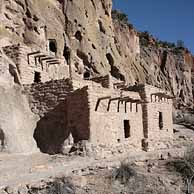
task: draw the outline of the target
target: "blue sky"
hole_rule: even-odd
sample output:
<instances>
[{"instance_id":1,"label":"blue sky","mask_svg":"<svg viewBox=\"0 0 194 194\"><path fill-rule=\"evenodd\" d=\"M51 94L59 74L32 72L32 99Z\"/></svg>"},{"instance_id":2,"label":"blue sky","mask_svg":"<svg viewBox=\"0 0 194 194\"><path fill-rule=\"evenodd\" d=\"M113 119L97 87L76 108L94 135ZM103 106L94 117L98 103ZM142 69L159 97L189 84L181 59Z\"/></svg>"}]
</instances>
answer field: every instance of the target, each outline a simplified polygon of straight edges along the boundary
<instances>
[{"instance_id":1,"label":"blue sky","mask_svg":"<svg viewBox=\"0 0 194 194\"><path fill-rule=\"evenodd\" d=\"M183 40L186 47L194 54L194 0L113 0L113 9L117 9L127 14L129 19L129 22L133 24L137 30L144 31L149 31L153 35L161 40L166 41L177 43L177 40Z\"/></svg>"}]
</instances>

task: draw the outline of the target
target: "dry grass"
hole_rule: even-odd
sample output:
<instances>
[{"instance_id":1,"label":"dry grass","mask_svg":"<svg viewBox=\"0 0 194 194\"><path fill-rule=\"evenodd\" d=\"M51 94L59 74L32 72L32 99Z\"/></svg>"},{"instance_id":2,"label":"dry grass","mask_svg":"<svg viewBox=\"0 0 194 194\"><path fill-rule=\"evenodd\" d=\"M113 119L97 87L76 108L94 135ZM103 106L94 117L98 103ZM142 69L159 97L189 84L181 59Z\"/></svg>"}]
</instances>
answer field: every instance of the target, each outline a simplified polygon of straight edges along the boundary
<instances>
[{"instance_id":1,"label":"dry grass","mask_svg":"<svg viewBox=\"0 0 194 194\"><path fill-rule=\"evenodd\" d=\"M134 175L135 177L137 173L136 172L134 169L135 168L132 168L131 164L127 164L121 163L120 167L114 170L112 175L112 179L114 180L118 180L122 183L120 184L127 184L130 178L134 177Z\"/></svg>"}]
</instances>

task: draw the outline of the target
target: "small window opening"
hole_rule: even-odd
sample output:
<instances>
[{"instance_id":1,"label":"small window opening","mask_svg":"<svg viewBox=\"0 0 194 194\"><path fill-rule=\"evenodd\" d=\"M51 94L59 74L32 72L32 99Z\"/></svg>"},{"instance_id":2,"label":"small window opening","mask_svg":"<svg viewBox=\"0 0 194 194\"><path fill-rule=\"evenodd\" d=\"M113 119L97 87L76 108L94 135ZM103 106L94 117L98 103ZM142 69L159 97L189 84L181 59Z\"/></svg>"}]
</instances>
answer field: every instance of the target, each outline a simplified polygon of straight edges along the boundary
<instances>
[{"instance_id":1,"label":"small window opening","mask_svg":"<svg viewBox=\"0 0 194 194\"><path fill-rule=\"evenodd\" d=\"M57 51L57 44L55 40L49 40L49 51L53 52L51 53L56 53Z\"/></svg>"},{"instance_id":2,"label":"small window opening","mask_svg":"<svg viewBox=\"0 0 194 194\"><path fill-rule=\"evenodd\" d=\"M130 131L130 124L129 120L124 120L124 130L125 138L129 138L131 136Z\"/></svg>"},{"instance_id":3,"label":"small window opening","mask_svg":"<svg viewBox=\"0 0 194 194\"><path fill-rule=\"evenodd\" d=\"M41 81L41 76L40 72L35 72L34 77L34 82L36 83L40 83Z\"/></svg>"},{"instance_id":4,"label":"small window opening","mask_svg":"<svg viewBox=\"0 0 194 194\"><path fill-rule=\"evenodd\" d=\"M159 127L161 131L163 128L163 116L162 112L159 112Z\"/></svg>"},{"instance_id":5,"label":"small window opening","mask_svg":"<svg viewBox=\"0 0 194 194\"><path fill-rule=\"evenodd\" d=\"M90 72L86 71L83 76L85 80L86 79L89 79L90 77Z\"/></svg>"}]
</instances>

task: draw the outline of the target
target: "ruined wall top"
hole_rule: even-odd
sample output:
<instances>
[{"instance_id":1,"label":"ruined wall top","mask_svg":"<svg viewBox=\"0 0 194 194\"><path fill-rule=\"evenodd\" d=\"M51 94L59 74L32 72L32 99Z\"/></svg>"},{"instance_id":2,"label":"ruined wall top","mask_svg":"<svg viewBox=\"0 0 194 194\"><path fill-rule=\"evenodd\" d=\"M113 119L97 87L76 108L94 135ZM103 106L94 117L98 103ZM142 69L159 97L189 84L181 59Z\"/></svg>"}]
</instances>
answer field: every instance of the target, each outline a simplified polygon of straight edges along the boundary
<instances>
[{"instance_id":1,"label":"ruined wall top","mask_svg":"<svg viewBox=\"0 0 194 194\"><path fill-rule=\"evenodd\" d=\"M141 96L141 98L148 102L151 102L152 100L152 96L157 96L159 98L173 99L174 97L171 93L171 92L164 90L161 89L147 84L139 84L141 85L136 85L128 87L127 90L132 91L139 92L139 93Z\"/></svg>"}]
</instances>

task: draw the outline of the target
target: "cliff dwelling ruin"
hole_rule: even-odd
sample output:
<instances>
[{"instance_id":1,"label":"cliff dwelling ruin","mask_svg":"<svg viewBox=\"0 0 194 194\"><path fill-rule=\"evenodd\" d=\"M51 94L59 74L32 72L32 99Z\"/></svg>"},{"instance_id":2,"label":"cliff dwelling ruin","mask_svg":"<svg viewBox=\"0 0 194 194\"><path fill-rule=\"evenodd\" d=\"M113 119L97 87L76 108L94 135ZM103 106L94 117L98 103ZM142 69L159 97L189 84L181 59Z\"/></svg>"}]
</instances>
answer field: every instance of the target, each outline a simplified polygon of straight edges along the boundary
<instances>
[{"instance_id":1,"label":"cliff dwelling ruin","mask_svg":"<svg viewBox=\"0 0 194 194\"><path fill-rule=\"evenodd\" d=\"M0 173L0 194L48 194L52 193L61 194L69 193L74 194L147 193L182 194L185 189L186 178L171 168L175 161L184 160L185 154L194 144L194 56L188 49L167 41L158 39L146 31L138 31L136 23L132 24L130 16L116 9L116 4L122 4L122 1L101 0L0 0L0 7ZM169 9L171 14L177 10L166 6L159 6L155 1L156 9ZM127 11L133 8L133 2L126 1L129 7L122 7ZM144 17L145 13L134 10L130 13ZM179 2L170 6L179 8ZM154 5L149 6L145 2L146 8L152 9ZM143 2L136 7L145 6ZM182 32L189 29L181 28ZM191 17L187 13L184 17ZM153 24L162 24L158 21Z\"/></svg>"},{"instance_id":2,"label":"cliff dwelling ruin","mask_svg":"<svg viewBox=\"0 0 194 194\"><path fill-rule=\"evenodd\" d=\"M148 85L138 85L130 86L125 84L125 81L118 80L109 74L105 76L96 77L92 77L88 71L83 72L83 77L78 79L76 76L69 78L69 66L65 60L56 56L57 48L57 44L53 39L48 41L48 51L31 50L29 47L22 45L12 45L3 48L4 52L11 58L15 60L20 80L29 98L30 107L33 113L39 117L35 131L33 136L41 152L52 154L61 153L66 151L70 153L75 144L81 143L87 153L93 153L97 155L120 152L135 151L161 149L168 148L173 134L172 111L172 95L169 93L158 88ZM106 58L110 59L109 54Z\"/></svg>"}]
</instances>

